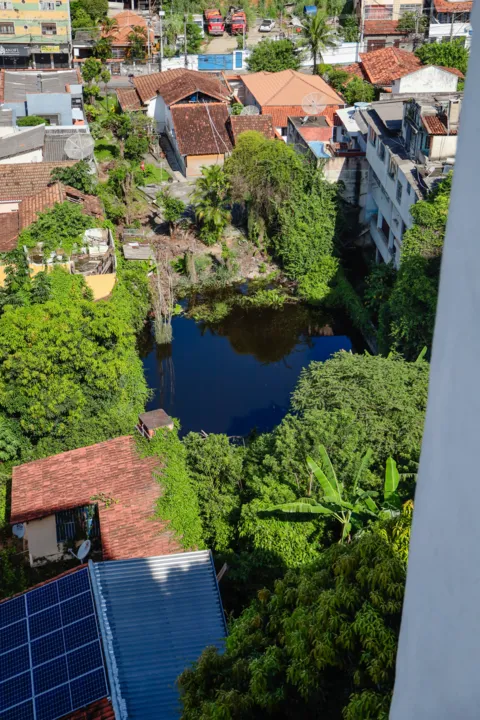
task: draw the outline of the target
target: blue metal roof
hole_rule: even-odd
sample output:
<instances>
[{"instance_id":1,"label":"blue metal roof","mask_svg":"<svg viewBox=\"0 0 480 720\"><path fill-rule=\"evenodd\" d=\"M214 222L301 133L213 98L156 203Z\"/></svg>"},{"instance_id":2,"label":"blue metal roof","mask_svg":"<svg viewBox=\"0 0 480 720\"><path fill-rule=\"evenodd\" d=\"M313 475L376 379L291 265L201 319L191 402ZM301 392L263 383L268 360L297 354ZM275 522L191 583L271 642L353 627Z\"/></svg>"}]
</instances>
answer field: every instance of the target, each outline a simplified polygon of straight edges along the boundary
<instances>
[{"instance_id":1,"label":"blue metal roof","mask_svg":"<svg viewBox=\"0 0 480 720\"><path fill-rule=\"evenodd\" d=\"M318 158L324 158L329 159L331 156L325 152L324 147L324 141L311 141L307 143L309 147L317 159Z\"/></svg>"},{"instance_id":2,"label":"blue metal roof","mask_svg":"<svg viewBox=\"0 0 480 720\"><path fill-rule=\"evenodd\" d=\"M208 645L214 645L222 651L227 632L224 614L211 553L207 550L156 557L102 562L89 565L103 639L116 719L137 718L144 720L179 718L181 713L178 690L175 683L179 674L194 661Z\"/></svg>"}]
</instances>

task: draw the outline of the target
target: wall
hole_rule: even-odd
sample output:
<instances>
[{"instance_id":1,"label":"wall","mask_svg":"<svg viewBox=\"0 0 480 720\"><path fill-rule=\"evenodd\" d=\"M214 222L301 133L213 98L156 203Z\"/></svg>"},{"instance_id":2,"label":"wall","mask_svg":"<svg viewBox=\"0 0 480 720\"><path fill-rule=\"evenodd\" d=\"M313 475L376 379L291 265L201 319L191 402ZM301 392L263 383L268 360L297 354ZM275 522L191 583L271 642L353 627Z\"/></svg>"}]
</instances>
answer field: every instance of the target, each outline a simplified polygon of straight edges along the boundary
<instances>
[{"instance_id":1,"label":"wall","mask_svg":"<svg viewBox=\"0 0 480 720\"><path fill-rule=\"evenodd\" d=\"M43 158L43 150L41 148L34 150L21 154L16 155L13 157L6 158L0 160L0 165L3 164L29 163L42 162Z\"/></svg>"},{"instance_id":2,"label":"wall","mask_svg":"<svg viewBox=\"0 0 480 720\"><path fill-rule=\"evenodd\" d=\"M465 38L465 45L468 49L471 43L472 31L472 27L470 23L453 23L453 29L451 23L446 24L442 23L435 23L434 18L430 23L428 31L428 36L430 40L434 40L441 43L443 37L448 39L452 36L455 38Z\"/></svg>"},{"instance_id":3,"label":"wall","mask_svg":"<svg viewBox=\"0 0 480 720\"><path fill-rule=\"evenodd\" d=\"M158 132L163 132L165 128L165 123L166 107L163 98L157 96L151 100L148 104L146 113L148 117L156 119L157 129Z\"/></svg>"},{"instance_id":4,"label":"wall","mask_svg":"<svg viewBox=\"0 0 480 720\"><path fill-rule=\"evenodd\" d=\"M455 157L457 148L457 135L452 135L450 136L431 136L430 145L430 152L428 157L431 161L438 159L445 159L449 157Z\"/></svg>"},{"instance_id":5,"label":"wall","mask_svg":"<svg viewBox=\"0 0 480 720\"><path fill-rule=\"evenodd\" d=\"M28 115L59 115L59 125L63 125L72 126L72 118L71 95L68 93L36 93L27 95L27 99Z\"/></svg>"},{"instance_id":6,"label":"wall","mask_svg":"<svg viewBox=\"0 0 480 720\"><path fill-rule=\"evenodd\" d=\"M90 275L85 277L85 282L89 286L93 293L93 298L95 301L103 299L109 296L113 290L116 280L116 273L107 273L102 275Z\"/></svg>"},{"instance_id":7,"label":"wall","mask_svg":"<svg viewBox=\"0 0 480 720\"><path fill-rule=\"evenodd\" d=\"M361 208L365 208L368 191L369 166L366 157L334 157L324 163L323 170L326 180L332 183L340 181L344 183L345 189L342 193L342 197L350 204L357 205Z\"/></svg>"},{"instance_id":8,"label":"wall","mask_svg":"<svg viewBox=\"0 0 480 720\"><path fill-rule=\"evenodd\" d=\"M210 155L186 156L186 177L199 177L201 174L201 166L223 165L224 159L224 155L218 155L214 154Z\"/></svg>"},{"instance_id":9,"label":"wall","mask_svg":"<svg viewBox=\"0 0 480 720\"><path fill-rule=\"evenodd\" d=\"M411 93L444 92L456 92L459 77L436 67L431 66L409 74L398 80L393 84L392 93Z\"/></svg>"},{"instance_id":10,"label":"wall","mask_svg":"<svg viewBox=\"0 0 480 720\"><path fill-rule=\"evenodd\" d=\"M44 558L53 561L61 559L63 555L63 544L57 544L56 535L56 524L55 515L51 515L47 517L33 520L25 524L24 547L28 548L31 565L38 564L45 562Z\"/></svg>"},{"instance_id":11,"label":"wall","mask_svg":"<svg viewBox=\"0 0 480 720\"><path fill-rule=\"evenodd\" d=\"M13 22L15 27L15 34L0 34L0 43L32 43L54 47L68 43L69 37L69 0L62 0L61 6L56 4L53 10L40 10L40 2L33 0L13 0L13 10L0 10L0 22ZM41 23L56 23L56 35L42 35L41 28Z\"/></svg>"}]
</instances>

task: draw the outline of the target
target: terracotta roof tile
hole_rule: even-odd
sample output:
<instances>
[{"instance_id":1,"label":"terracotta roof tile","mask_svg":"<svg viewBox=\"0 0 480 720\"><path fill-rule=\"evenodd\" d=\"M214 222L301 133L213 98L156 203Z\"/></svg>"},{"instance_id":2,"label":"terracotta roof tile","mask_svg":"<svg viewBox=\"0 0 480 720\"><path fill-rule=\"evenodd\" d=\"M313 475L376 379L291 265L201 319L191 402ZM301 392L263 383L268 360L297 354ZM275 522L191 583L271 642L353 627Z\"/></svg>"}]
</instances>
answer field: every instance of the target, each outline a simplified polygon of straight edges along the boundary
<instances>
[{"instance_id":1,"label":"terracotta roof tile","mask_svg":"<svg viewBox=\"0 0 480 720\"><path fill-rule=\"evenodd\" d=\"M60 163L24 163L0 164L0 201L15 200L20 200L35 194L44 189L51 183L51 174L52 170L59 166L66 167L74 165L76 161L69 161Z\"/></svg>"},{"instance_id":2,"label":"terracotta roof tile","mask_svg":"<svg viewBox=\"0 0 480 720\"><path fill-rule=\"evenodd\" d=\"M326 118L329 125L332 126L341 124L338 119L336 115L337 110L340 110L339 106L332 105L327 107L319 113L320 116L324 116Z\"/></svg>"},{"instance_id":3,"label":"terracotta roof tile","mask_svg":"<svg viewBox=\"0 0 480 720\"><path fill-rule=\"evenodd\" d=\"M381 35L406 35L405 31L398 29L398 21L390 20L366 20L364 23L364 36Z\"/></svg>"},{"instance_id":4,"label":"terracotta roof tile","mask_svg":"<svg viewBox=\"0 0 480 720\"><path fill-rule=\"evenodd\" d=\"M175 134L180 153L184 155L222 154L232 152L232 143L226 125L229 116L227 106L223 103L209 103L193 104L189 103L174 105L170 108L172 116Z\"/></svg>"},{"instance_id":5,"label":"terracotta roof tile","mask_svg":"<svg viewBox=\"0 0 480 720\"><path fill-rule=\"evenodd\" d=\"M198 91L219 101L228 101L229 97L228 93L224 90L216 79L204 75L200 72L194 72L192 71L178 78L173 79L170 83L163 85L159 92L166 105L170 106L174 103L181 101Z\"/></svg>"},{"instance_id":6,"label":"terracotta roof tile","mask_svg":"<svg viewBox=\"0 0 480 720\"><path fill-rule=\"evenodd\" d=\"M134 86L139 96L142 103L144 104L156 97L159 90L173 80L182 77L186 71L185 69L174 69L169 71L160 72L142 76L136 76L133 80Z\"/></svg>"},{"instance_id":7,"label":"terracotta roof tile","mask_svg":"<svg viewBox=\"0 0 480 720\"><path fill-rule=\"evenodd\" d=\"M230 116L230 123L234 142L234 144L239 134L246 131L255 131L259 132L269 139L273 139L275 137L275 133L272 122L272 117L269 115L250 115L240 116Z\"/></svg>"},{"instance_id":8,"label":"terracotta roof tile","mask_svg":"<svg viewBox=\"0 0 480 720\"><path fill-rule=\"evenodd\" d=\"M426 115L421 117L422 121L430 135L457 135L458 130L456 128L452 128L451 127L449 131L447 125L446 117L441 115Z\"/></svg>"},{"instance_id":9,"label":"terracotta roof tile","mask_svg":"<svg viewBox=\"0 0 480 720\"><path fill-rule=\"evenodd\" d=\"M112 704L107 698L92 703L85 708L78 710L63 717L62 720L115 720L115 716Z\"/></svg>"},{"instance_id":10,"label":"terracotta roof tile","mask_svg":"<svg viewBox=\"0 0 480 720\"><path fill-rule=\"evenodd\" d=\"M142 458L138 455L134 437L124 436L15 467L12 474L11 522L16 523L50 515L58 511L92 503L92 496L102 493L118 501L106 509L99 502L99 510L102 546L104 559L117 559L171 554L182 550L169 530L166 522L153 520L155 506L161 492L161 485L154 476L154 471L159 469L159 457Z\"/></svg>"},{"instance_id":11,"label":"terracotta roof tile","mask_svg":"<svg viewBox=\"0 0 480 720\"><path fill-rule=\"evenodd\" d=\"M184 69L180 68L142 76L138 76L133 79L135 88L142 103L146 104L158 94L163 95L162 88L166 88L168 93L172 94L175 84L188 78L192 81L188 86L184 85L181 87L187 87L184 97L189 94L189 91L193 84L198 85L190 92L194 92L197 89L208 94L213 94L220 99L227 99L230 93L225 79L214 74ZM181 93L179 99L183 99ZM175 102L169 98L169 102Z\"/></svg>"},{"instance_id":12,"label":"terracotta roof tile","mask_svg":"<svg viewBox=\"0 0 480 720\"><path fill-rule=\"evenodd\" d=\"M316 141L320 141L324 142L332 139L332 131L330 127L306 127L299 127L297 128L300 134L306 142Z\"/></svg>"},{"instance_id":13,"label":"terracotta roof tile","mask_svg":"<svg viewBox=\"0 0 480 720\"><path fill-rule=\"evenodd\" d=\"M262 107L262 114L267 114L271 116L273 125L276 128L280 128L287 127L288 117L297 117L304 116L305 112L301 106L294 105L290 106L282 106L278 107L272 106L268 106Z\"/></svg>"},{"instance_id":14,"label":"terracotta roof tile","mask_svg":"<svg viewBox=\"0 0 480 720\"><path fill-rule=\"evenodd\" d=\"M17 244L17 240L20 230L20 221L19 210L0 214L0 253L8 252L16 248Z\"/></svg>"},{"instance_id":15,"label":"terracotta roof tile","mask_svg":"<svg viewBox=\"0 0 480 720\"><path fill-rule=\"evenodd\" d=\"M116 91L117 98L122 111L131 111L140 110L142 106L139 96L135 88L117 88Z\"/></svg>"},{"instance_id":16,"label":"terracotta roof tile","mask_svg":"<svg viewBox=\"0 0 480 720\"><path fill-rule=\"evenodd\" d=\"M459 69L450 67L437 66L435 67L439 67L439 69L447 71L453 74L458 76L460 78L464 80L465 76Z\"/></svg>"},{"instance_id":17,"label":"terracotta roof tile","mask_svg":"<svg viewBox=\"0 0 480 720\"><path fill-rule=\"evenodd\" d=\"M126 10L116 15L117 27L112 28L110 31L102 33L102 37L108 37L112 42L112 46L119 46L124 47L130 45L129 36L132 31L133 27L141 27L147 30L147 23L144 17L130 10ZM153 30L150 30L151 40L154 41L154 34Z\"/></svg>"},{"instance_id":18,"label":"terracotta roof tile","mask_svg":"<svg viewBox=\"0 0 480 720\"><path fill-rule=\"evenodd\" d=\"M448 0L434 0L434 4L435 10L439 13L452 13L467 12L471 12L473 7L473 2L451 2Z\"/></svg>"},{"instance_id":19,"label":"terracotta roof tile","mask_svg":"<svg viewBox=\"0 0 480 720\"><path fill-rule=\"evenodd\" d=\"M386 85L391 85L396 80L406 75L419 69L422 65L420 60L412 53L393 47L389 47L366 53L361 53L360 56L363 70L369 82L373 84Z\"/></svg>"},{"instance_id":20,"label":"terracotta roof tile","mask_svg":"<svg viewBox=\"0 0 480 720\"><path fill-rule=\"evenodd\" d=\"M362 67L362 64L356 62L347 66L343 66L338 69L343 70L351 75L353 75L365 80L366 78L365 74Z\"/></svg>"},{"instance_id":21,"label":"terracotta roof tile","mask_svg":"<svg viewBox=\"0 0 480 720\"><path fill-rule=\"evenodd\" d=\"M309 94L314 93L323 97L322 101L325 105L336 104L344 105L342 99L320 76L308 75L292 70L286 70L279 72L268 72L264 71L252 74L242 75L241 80L254 97L261 107L297 106L301 105L305 97Z\"/></svg>"}]
</instances>

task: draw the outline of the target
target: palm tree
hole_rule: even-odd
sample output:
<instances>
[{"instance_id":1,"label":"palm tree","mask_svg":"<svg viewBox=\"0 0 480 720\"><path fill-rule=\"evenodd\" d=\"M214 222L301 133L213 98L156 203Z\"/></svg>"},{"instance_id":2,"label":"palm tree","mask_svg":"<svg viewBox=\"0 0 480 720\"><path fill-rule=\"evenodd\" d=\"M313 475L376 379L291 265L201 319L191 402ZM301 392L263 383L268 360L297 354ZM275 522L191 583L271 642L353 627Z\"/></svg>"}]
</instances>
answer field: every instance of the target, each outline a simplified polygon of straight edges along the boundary
<instances>
[{"instance_id":1,"label":"palm tree","mask_svg":"<svg viewBox=\"0 0 480 720\"><path fill-rule=\"evenodd\" d=\"M351 487L347 488L339 481L325 448L320 445L321 468L311 457L307 457L307 465L310 471L309 493L311 492L312 480L316 479L323 494L321 504L311 497L302 498L294 502L272 507L271 510L297 514L321 514L333 517L340 523L342 529L340 543L349 538L352 526L361 527L362 516L373 518L386 517L398 512L401 503L397 491L400 478L395 461L391 458L387 459L385 475L382 507L378 507L373 498L379 494L374 491L365 491L361 489L359 483L370 463L372 454L369 449L361 460Z\"/></svg>"},{"instance_id":2,"label":"palm tree","mask_svg":"<svg viewBox=\"0 0 480 720\"><path fill-rule=\"evenodd\" d=\"M336 45L336 34L327 23L327 16L317 11L316 15L307 17L305 21L303 31L305 39L305 43L309 48L313 58L313 74L317 74L317 59L322 60L322 55L323 51Z\"/></svg>"},{"instance_id":3,"label":"palm tree","mask_svg":"<svg viewBox=\"0 0 480 720\"><path fill-rule=\"evenodd\" d=\"M201 168L201 177L198 178L193 199L196 217L201 227L200 235L207 244L213 244L219 241L226 226L230 219L230 213L228 209L229 187L223 169L218 165Z\"/></svg>"},{"instance_id":4,"label":"palm tree","mask_svg":"<svg viewBox=\"0 0 480 720\"><path fill-rule=\"evenodd\" d=\"M101 24L102 31L104 35L107 35L112 32L112 30L116 29L118 26L118 21L114 18L112 18L106 17L102 19Z\"/></svg>"}]
</instances>

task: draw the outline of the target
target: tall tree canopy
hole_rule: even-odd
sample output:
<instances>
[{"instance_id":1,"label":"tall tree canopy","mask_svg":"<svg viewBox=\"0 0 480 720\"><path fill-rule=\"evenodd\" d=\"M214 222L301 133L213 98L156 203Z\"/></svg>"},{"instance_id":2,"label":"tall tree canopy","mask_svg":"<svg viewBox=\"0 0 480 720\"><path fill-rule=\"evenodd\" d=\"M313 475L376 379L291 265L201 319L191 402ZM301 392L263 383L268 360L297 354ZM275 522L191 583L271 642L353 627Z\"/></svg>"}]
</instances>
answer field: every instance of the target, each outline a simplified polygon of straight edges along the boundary
<instances>
[{"instance_id":1,"label":"tall tree canopy","mask_svg":"<svg viewBox=\"0 0 480 720\"><path fill-rule=\"evenodd\" d=\"M447 67L453 67L458 69L466 75L468 63L469 53L460 39L454 39L450 42L446 43L436 43L424 44L416 50L416 54L425 65L437 65Z\"/></svg>"},{"instance_id":2,"label":"tall tree canopy","mask_svg":"<svg viewBox=\"0 0 480 720\"><path fill-rule=\"evenodd\" d=\"M265 40L255 46L248 59L248 67L251 72L258 72L263 71L276 72L288 69L298 70L300 66L300 57L296 47L289 39L279 40L280 41Z\"/></svg>"}]
</instances>

